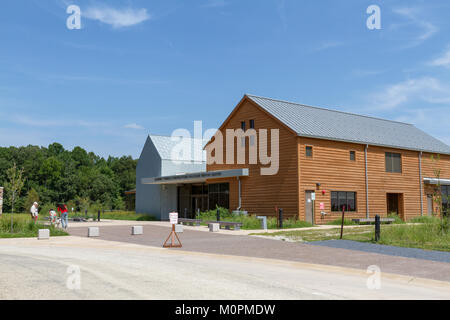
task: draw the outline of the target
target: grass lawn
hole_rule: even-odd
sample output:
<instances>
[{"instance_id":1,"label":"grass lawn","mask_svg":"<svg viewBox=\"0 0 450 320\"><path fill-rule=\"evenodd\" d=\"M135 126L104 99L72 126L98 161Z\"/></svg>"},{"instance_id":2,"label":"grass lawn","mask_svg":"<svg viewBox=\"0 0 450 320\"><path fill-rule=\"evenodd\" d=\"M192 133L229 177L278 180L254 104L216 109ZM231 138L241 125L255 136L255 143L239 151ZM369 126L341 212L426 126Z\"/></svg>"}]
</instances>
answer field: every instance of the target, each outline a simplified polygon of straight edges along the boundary
<instances>
[{"instance_id":1,"label":"grass lawn","mask_svg":"<svg viewBox=\"0 0 450 320\"><path fill-rule=\"evenodd\" d=\"M50 229L50 236L66 236L69 234L61 229L56 228L52 226L44 226L42 220L38 220L36 224L32 221L29 214L14 214L13 219L13 233L11 233L11 214L3 214L0 218L0 238L29 238L38 237L38 229Z\"/></svg>"},{"instance_id":2,"label":"grass lawn","mask_svg":"<svg viewBox=\"0 0 450 320\"><path fill-rule=\"evenodd\" d=\"M155 221L156 219L155 217L151 215L141 214L137 214L133 211L113 211L111 212L102 212L100 217L101 219L118 220L142 221ZM84 213L70 213L68 218L79 217L85 217ZM97 213L89 212L88 211L87 217L90 218L97 220Z\"/></svg>"},{"instance_id":3,"label":"grass lawn","mask_svg":"<svg viewBox=\"0 0 450 320\"><path fill-rule=\"evenodd\" d=\"M450 231L442 232L438 219L432 219L425 223L413 225L381 225L381 239L378 244L390 245L404 247L417 248L431 250L450 251ZM265 233L251 234L253 235L276 236L284 238L288 240L306 242L340 239L340 228L323 230L305 230L283 231L272 233ZM345 228L343 239L364 242L374 243L374 226L364 226L355 228Z\"/></svg>"}]
</instances>

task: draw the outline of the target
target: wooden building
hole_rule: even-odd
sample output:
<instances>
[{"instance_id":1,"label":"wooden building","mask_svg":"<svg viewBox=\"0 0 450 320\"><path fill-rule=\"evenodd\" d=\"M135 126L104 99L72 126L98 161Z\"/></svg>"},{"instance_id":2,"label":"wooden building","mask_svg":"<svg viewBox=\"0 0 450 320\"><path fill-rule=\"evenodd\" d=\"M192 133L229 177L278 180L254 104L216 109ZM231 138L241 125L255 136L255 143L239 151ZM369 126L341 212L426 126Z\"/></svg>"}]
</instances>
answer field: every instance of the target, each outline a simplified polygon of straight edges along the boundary
<instances>
[{"instance_id":1,"label":"wooden building","mask_svg":"<svg viewBox=\"0 0 450 320\"><path fill-rule=\"evenodd\" d=\"M420 215L440 214L437 197L442 194L444 210L449 210L448 199L450 192L450 147L410 124L353 114L249 95L245 95L219 129L226 145L226 129L256 130L256 140L251 141L249 137L245 138L245 163L237 165L237 147L241 142L233 137L235 159L234 163L227 164L224 151L223 163L207 163L207 172L242 169L248 169L248 175L227 178L207 179L207 184L216 186L217 192L214 196L225 198L231 210L239 209L254 214L271 216L276 214L275 208L282 208L285 215L320 224L339 218L341 210L345 205L348 218L372 218L377 214L384 216L396 212L404 221ZM265 166L260 163L250 164L249 146L259 142L261 129L278 129L279 141L279 161L277 174L261 175L261 168ZM208 160L217 157L213 138L206 146Z\"/></svg>"}]
</instances>

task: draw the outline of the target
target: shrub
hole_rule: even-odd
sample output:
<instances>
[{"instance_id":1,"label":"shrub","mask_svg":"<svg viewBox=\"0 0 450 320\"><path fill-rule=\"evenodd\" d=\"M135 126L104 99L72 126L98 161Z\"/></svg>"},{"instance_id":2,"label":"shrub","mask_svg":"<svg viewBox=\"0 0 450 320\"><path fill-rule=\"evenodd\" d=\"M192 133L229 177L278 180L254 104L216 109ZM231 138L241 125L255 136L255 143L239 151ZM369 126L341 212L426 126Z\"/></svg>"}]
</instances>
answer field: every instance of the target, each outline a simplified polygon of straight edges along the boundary
<instances>
[{"instance_id":1,"label":"shrub","mask_svg":"<svg viewBox=\"0 0 450 320\"><path fill-rule=\"evenodd\" d=\"M395 213L392 213L387 216L387 218L395 219L394 220L393 224L402 224L406 223Z\"/></svg>"},{"instance_id":2,"label":"shrub","mask_svg":"<svg viewBox=\"0 0 450 320\"><path fill-rule=\"evenodd\" d=\"M248 215L232 214L229 210L222 208L218 208L220 213L220 217L221 221L239 222L243 224L241 229L261 229L261 221L255 217L257 215ZM283 229L288 228L300 228L313 226L310 223L293 218L283 219ZM197 215L197 219L201 219L203 222L210 221L217 221L217 209L203 212ZM276 217L267 217L267 225L268 229L278 229L278 221Z\"/></svg>"},{"instance_id":3,"label":"shrub","mask_svg":"<svg viewBox=\"0 0 450 320\"><path fill-rule=\"evenodd\" d=\"M342 225L342 218L338 218L338 219L331 221L325 224L330 225ZM349 219L345 219L344 217L344 225L357 225L359 224Z\"/></svg>"}]
</instances>

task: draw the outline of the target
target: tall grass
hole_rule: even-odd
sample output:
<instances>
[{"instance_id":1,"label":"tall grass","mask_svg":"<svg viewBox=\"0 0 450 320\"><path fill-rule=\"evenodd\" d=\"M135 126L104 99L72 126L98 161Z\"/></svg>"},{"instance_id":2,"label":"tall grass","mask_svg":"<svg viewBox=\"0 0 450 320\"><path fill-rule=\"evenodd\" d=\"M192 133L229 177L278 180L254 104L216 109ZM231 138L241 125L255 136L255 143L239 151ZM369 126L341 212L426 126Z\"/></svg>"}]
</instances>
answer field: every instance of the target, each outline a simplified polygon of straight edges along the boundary
<instances>
[{"instance_id":1,"label":"tall grass","mask_svg":"<svg viewBox=\"0 0 450 320\"><path fill-rule=\"evenodd\" d=\"M3 214L0 218L0 238L11 238L34 237L38 237L38 229L50 229L50 236L64 236L69 234L63 230L57 228L53 226L44 226L41 221L34 223L29 216L23 215L15 214L13 218L13 231L11 234L11 219L10 214Z\"/></svg>"},{"instance_id":2,"label":"tall grass","mask_svg":"<svg viewBox=\"0 0 450 320\"><path fill-rule=\"evenodd\" d=\"M395 245L406 247L411 247L446 251L450 251L450 231L443 229L440 219L429 219L425 223L410 225L399 225L381 229L381 237L380 244Z\"/></svg>"}]
</instances>

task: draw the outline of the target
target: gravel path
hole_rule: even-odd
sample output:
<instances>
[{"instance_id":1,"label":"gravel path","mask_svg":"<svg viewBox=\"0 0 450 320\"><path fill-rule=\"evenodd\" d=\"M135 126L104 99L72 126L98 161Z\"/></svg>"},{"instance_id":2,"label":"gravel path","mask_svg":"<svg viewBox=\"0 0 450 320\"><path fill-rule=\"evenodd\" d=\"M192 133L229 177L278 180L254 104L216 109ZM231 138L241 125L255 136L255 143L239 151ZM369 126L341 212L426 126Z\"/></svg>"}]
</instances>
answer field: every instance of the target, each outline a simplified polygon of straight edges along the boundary
<instances>
[{"instance_id":1,"label":"gravel path","mask_svg":"<svg viewBox=\"0 0 450 320\"><path fill-rule=\"evenodd\" d=\"M307 243L310 245L322 246L343 249L355 250L359 251L368 252L386 255L410 258L428 260L433 261L450 263L450 252L437 251L433 251L414 248L409 248L375 244L346 240L328 240L326 241L320 241Z\"/></svg>"}]
</instances>

